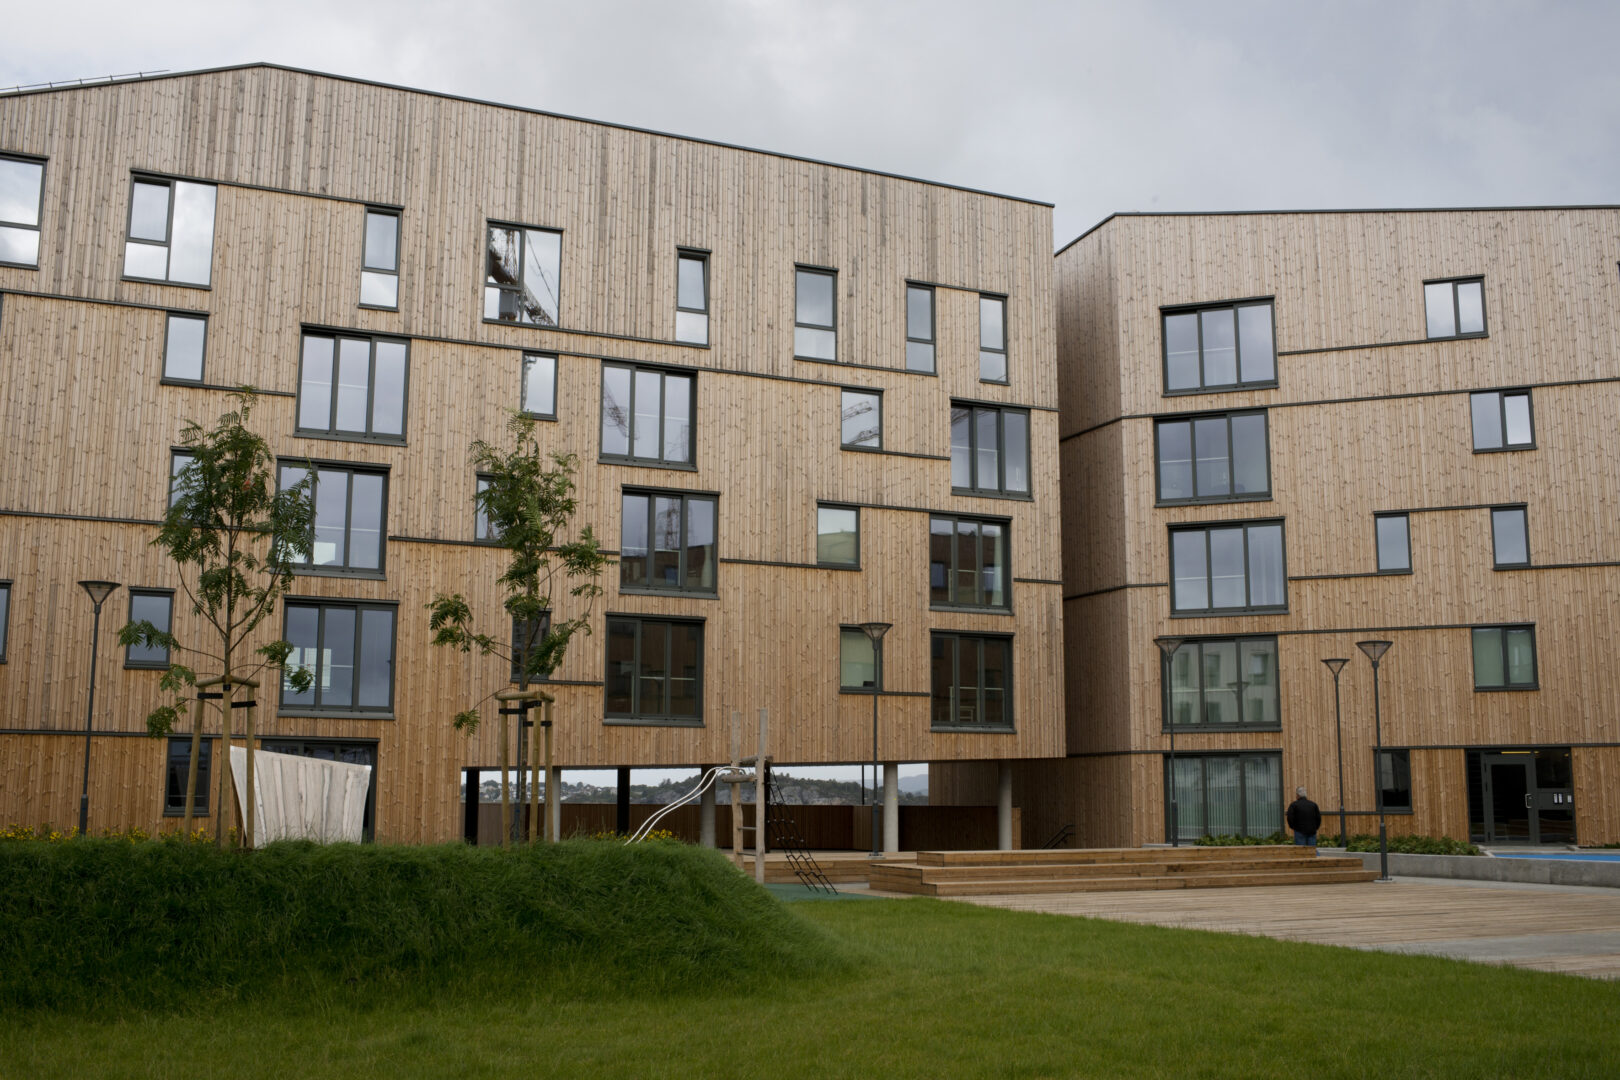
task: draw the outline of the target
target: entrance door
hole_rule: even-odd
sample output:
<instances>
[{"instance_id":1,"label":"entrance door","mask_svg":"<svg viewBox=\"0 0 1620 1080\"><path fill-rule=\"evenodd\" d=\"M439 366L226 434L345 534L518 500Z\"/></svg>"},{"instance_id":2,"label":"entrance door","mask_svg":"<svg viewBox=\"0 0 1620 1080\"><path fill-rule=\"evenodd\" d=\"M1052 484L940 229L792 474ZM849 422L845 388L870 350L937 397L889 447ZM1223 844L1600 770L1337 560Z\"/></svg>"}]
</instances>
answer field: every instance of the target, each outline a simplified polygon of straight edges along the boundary
<instances>
[{"instance_id":1,"label":"entrance door","mask_svg":"<svg viewBox=\"0 0 1620 1080\"><path fill-rule=\"evenodd\" d=\"M1512 752L1484 752L1481 757L1485 819L1486 843L1566 843L1574 841L1573 785L1570 752L1566 747Z\"/></svg>"}]
</instances>

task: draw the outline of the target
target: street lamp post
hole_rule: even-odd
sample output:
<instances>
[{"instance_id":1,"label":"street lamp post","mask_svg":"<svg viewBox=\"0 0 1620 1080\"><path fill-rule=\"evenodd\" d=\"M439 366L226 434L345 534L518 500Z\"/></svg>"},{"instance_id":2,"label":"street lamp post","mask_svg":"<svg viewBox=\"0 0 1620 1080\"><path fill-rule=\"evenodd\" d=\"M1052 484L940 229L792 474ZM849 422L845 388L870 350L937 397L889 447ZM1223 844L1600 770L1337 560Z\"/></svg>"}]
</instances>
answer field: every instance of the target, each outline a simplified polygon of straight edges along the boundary
<instances>
[{"instance_id":1,"label":"street lamp post","mask_svg":"<svg viewBox=\"0 0 1620 1080\"><path fill-rule=\"evenodd\" d=\"M1175 719L1170 697L1170 663L1173 655L1186 640L1180 637L1161 636L1155 639L1161 653L1161 704L1169 731L1169 753L1168 776L1169 800L1169 820L1172 846L1179 847L1179 818L1175 770Z\"/></svg>"},{"instance_id":2,"label":"street lamp post","mask_svg":"<svg viewBox=\"0 0 1620 1080\"><path fill-rule=\"evenodd\" d=\"M1348 847L1348 836L1346 822L1342 744L1342 720L1339 677L1344 666L1349 662L1347 658L1333 658L1321 660L1333 674L1335 693L1335 723L1338 758L1338 789L1340 829L1340 842Z\"/></svg>"},{"instance_id":3,"label":"street lamp post","mask_svg":"<svg viewBox=\"0 0 1620 1080\"><path fill-rule=\"evenodd\" d=\"M1380 860L1380 882L1388 883L1393 880L1389 877L1387 841L1383 792L1379 770L1382 758L1381 739L1381 720L1378 684L1380 660L1392 643L1386 640L1369 640L1356 643L1372 664L1374 676L1375 720L1375 757L1374 786L1379 822Z\"/></svg>"},{"instance_id":4,"label":"street lamp post","mask_svg":"<svg viewBox=\"0 0 1620 1080\"><path fill-rule=\"evenodd\" d=\"M79 582L94 604L94 614L89 692L89 701L87 705L84 760L79 821L79 835L88 834L88 786L91 739L99 634L99 617L103 604L121 584L112 581L84 580Z\"/></svg>"},{"instance_id":5,"label":"street lamp post","mask_svg":"<svg viewBox=\"0 0 1620 1080\"><path fill-rule=\"evenodd\" d=\"M873 798L872 803L872 856L878 857L882 856L879 803L877 793L878 745L878 698L881 687L881 674L882 640L893 624L881 622L860 623L860 629L869 637L874 649L874 661L872 727Z\"/></svg>"}]
</instances>

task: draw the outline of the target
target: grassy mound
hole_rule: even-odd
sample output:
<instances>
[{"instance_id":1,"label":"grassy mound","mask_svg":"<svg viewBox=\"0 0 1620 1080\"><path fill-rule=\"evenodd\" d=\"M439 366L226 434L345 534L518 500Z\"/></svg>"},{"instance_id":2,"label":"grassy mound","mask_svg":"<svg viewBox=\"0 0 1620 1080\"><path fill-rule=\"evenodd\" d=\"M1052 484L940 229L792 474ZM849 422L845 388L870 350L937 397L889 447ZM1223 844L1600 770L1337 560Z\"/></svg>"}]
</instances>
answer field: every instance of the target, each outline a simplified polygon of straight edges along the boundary
<instances>
[{"instance_id":1,"label":"grassy mound","mask_svg":"<svg viewBox=\"0 0 1620 1080\"><path fill-rule=\"evenodd\" d=\"M675 992L830 972L845 963L828 937L783 907L714 852L670 843L635 845L582 841L508 851L452 845L426 847L278 844L256 853L222 853L206 845L81 839L67 844L0 843L0 1009L175 1009L269 993L286 1000L433 1000L445 995L534 993L607 995Z\"/></svg>"}]
</instances>

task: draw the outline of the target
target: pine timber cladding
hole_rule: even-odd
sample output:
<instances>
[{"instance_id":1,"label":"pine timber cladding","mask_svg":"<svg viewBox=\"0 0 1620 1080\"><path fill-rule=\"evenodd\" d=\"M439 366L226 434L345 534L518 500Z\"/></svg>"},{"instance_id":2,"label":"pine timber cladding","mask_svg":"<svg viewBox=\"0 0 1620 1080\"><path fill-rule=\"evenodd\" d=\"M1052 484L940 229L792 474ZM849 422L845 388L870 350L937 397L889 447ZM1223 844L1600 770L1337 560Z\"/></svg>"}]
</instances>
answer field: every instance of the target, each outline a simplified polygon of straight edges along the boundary
<instances>
[{"instance_id":1,"label":"pine timber cladding","mask_svg":"<svg viewBox=\"0 0 1620 1080\"><path fill-rule=\"evenodd\" d=\"M906 761L1054 756L1063 753L1056 392L1050 208L1041 204L511 109L263 66L0 98L0 150L47 157L39 269L0 268L0 431L12 466L0 471L0 578L13 580L8 663L0 666L1 729L82 731L91 610L74 581L100 575L134 586L175 586L168 563L147 545L166 504L170 452L185 420L212 421L231 401L216 390L160 384L166 309L209 314L206 382L295 394L303 326L386 333L411 342L405 446L294 437L295 398L261 396L254 421L280 454L388 467L386 581L301 576L297 594L399 602L394 719L303 719L260 708L260 732L379 740L378 838L443 839L459 833L459 768L497 762L494 725L470 742L450 731L449 716L506 682L505 666L429 649L424 605L436 590L463 590L498 636L500 552L472 544L474 483L466 448L474 438L498 439L520 392L522 350L558 353L558 422L540 425L546 447L580 455L580 520L617 550L624 485L718 492L719 598L619 596L611 567L590 637L575 644L558 675L557 761L565 767L713 763L729 756L728 713L742 709L751 745L755 708L770 707L772 751L783 762L853 762L871 757L870 698L838 694L838 624L882 618L895 624L884 650L889 696L881 698L884 759ZM603 724L604 613L677 614L705 619L704 729ZM694 368L696 472L598 464L602 357ZM131 170L218 182L211 289L122 280ZM930 629L1013 633L1015 735L929 732ZM1012 586L1011 616L928 610L928 509L1010 519ZM562 230L561 330L483 323L484 229L490 219ZM954 397L1031 406L1031 501L952 496L948 404ZM77 807L79 745L63 736L0 736L0 818L68 821ZM92 827L156 823L162 800L162 743L109 736L96 740L91 790L117 785L119 797L91 798ZM97 731L136 732L158 697L156 672L126 670L111 633L127 614L127 588L105 611L94 721ZM795 263L838 269L838 365L793 360ZM399 312L358 309L364 203L402 207ZM711 349L673 343L677 246L709 250ZM816 501L861 503L860 573L732 562L814 563ZM906 280L936 281L937 378L903 373ZM921 457L840 450L840 385L883 389L883 449ZM1007 295L1009 386L978 382L978 291ZM176 601L176 630L184 639L191 615Z\"/></svg>"}]
</instances>

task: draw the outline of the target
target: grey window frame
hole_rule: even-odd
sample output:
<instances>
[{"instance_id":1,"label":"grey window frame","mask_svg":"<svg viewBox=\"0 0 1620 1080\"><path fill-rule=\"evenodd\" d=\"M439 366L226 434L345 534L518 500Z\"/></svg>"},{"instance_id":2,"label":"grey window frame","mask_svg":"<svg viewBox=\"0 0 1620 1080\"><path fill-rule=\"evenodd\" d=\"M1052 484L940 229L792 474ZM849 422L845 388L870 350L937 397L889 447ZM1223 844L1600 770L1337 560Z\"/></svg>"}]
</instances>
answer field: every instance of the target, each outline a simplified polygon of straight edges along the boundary
<instances>
[{"instance_id":1,"label":"grey window frame","mask_svg":"<svg viewBox=\"0 0 1620 1080\"><path fill-rule=\"evenodd\" d=\"M1500 453L1533 450L1537 448L1533 395L1530 387L1494 390L1474 391L1469 394L1471 440L1473 453ZM1473 430L1473 399L1485 395L1494 395L1497 399L1497 409L1503 442L1499 447L1482 447L1478 445L1478 436ZM1510 396L1524 396L1526 404L1526 410L1530 425L1530 440L1523 443L1511 443L1507 441L1506 399Z\"/></svg>"},{"instance_id":2,"label":"grey window frame","mask_svg":"<svg viewBox=\"0 0 1620 1080\"><path fill-rule=\"evenodd\" d=\"M208 313L168 310L165 314L165 332L162 356L163 372L159 380L161 384L176 385L204 385L206 380L209 328L211 320ZM201 373L194 379L171 375L168 370L169 348L172 332L172 322L177 319L182 319L201 322L203 326L203 337L201 353Z\"/></svg>"},{"instance_id":3,"label":"grey window frame","mask_svg":"<svg viewBox=\"0 0 1620 1080\"><path fill-rule=\"evenodd\" d=\"M0 665L7 662L9 647L9 621L14 599L14 582L10 579L0 579L0 592L4 598L4 603L0 605Z\"/></svg>"},{"instance_id":4,"label":"grey window frame","mask_svg":"<svg viewBox=\"0 0 1620 1080\"><path fill-rule=\"evenodd\" d=\"M1414 811L1414 800L1410 756L1410 748L1385 747L1374 751L1374 777L1379 790L1380 806L1386 813L1411 815ZM1387 794L1391 789L1383 786L1383 764L1385 760L1389 761L1393 773L1393 762L1404 761L1406 780L1406 802L1402 804L1389 801Z\"/></svg>"},{"instance_id":5,"label":"grey window frame","mask_svg":"<svg viewBox=\"0 0 1620 1080\"><path fill-rule=\"evenodd\" d=\"M394 709L397 699L399 602L344 599L329 597L287 596L283 602L282 640L288 640L287 619L289 608L314 608L319 612L315 650L318 659L322 656L326 627L325 613L328 609L343 608L355 611L354 663L351 687L354 698L358 697L364 621L360 614L366 610L387 610L392 616L388 656L389 700L387 706L325 706L320 703L321 686L320 671L316 668L312 691L317 697L311 705L287 704L288 688L284 677L277 698L277 715L309 717L360 717L378 719L394 719Z\"/></svg>"},{"instance_id":6,"label":"grey window frame","mask_svg":"<svg viewBox=\"0 0 1620 1080\"><path fill-rule=\"evenodd\" d=\"M1236 391L1244 389L1273 388L1278 387L1277 341L1275 315L1275 295L1216 302L1162 306L1160 310L1161 384L1165 397ZM1234 333L1234 364L1239 380L1232 383L1208 384L1204 378L1203 319L1198 319L1199 349L1199 386L1190 388L1169 389L1169 372L1168 334L1165 329L1165 319L1175 315L1196 314L1201 316L1204 312L1228 309L1233 310L1235 328L1238 308L1266 305L1271 312L1272 378L1265 380L1243 381L1241 331Z\"/></svg>"},{"instance_id":7,"label":"grey window frame","mask_svg":"<svg viewBox=\"0 0 1620 1080\"><path fill-rule=\"evenodd\" d=\"M929 710L931 731L979 732L1002 734L1016 733L1014 702L1016 694L1014 635L1009 633L989 633L934 629L929 632ZM975 706L979 715L983 715L984 666L982 643L989 640L999 641L1005 644L1006 670L1003 705L1004 724L990 726L980 721L964 722L957 720L942 724L934 718L933 679L933 645L940 638L955 642L952 651L952 695L951 716L960 718L961 704L958 694L960 684L961 642L968 641L979 643L977 654L979 700Z\"/></svg>"},{"instance_id":8,"label":"grey window frame","mask_svg":"<svg viewBox=\"0 0 1620 1080\"><path fill-rule=\"evenodd\" d=\"M602 363L599 378L600 415L597 428L600 463L622 464L696 472L697 468L698 388L697 370L620 360L609 360ZM629 423L627 438L629 453L622 455L606 453L603 436L606 402L605 383L608 369L624 369L630 372L630 398L627 404ZM655 373L660 376L659 431L659 458L639 457L634 454L636 442L636 375L641 372ZM669 375L688 379L689 391L687 445L689 461L675 461L662 456L667 443L664 432L667 421L667 382Z\"/></svg>"},{"instance_id":9,"label":"grey window frame","mask_svg":"<svg viewBox=\"0 0 1620 1080\"><path fill-rule=\"evenodd\" d=\"M516 685L522 682L522 666L526 651L520 649L519 641L523 626L516 615L511 617L512 633L511 641L512 649L510 681ZM551 622L551 610L543 610L540 616L539 640L543 640L550 630ZM545 681L549 681L550 673L543 677Z\"/></svg>"},{"instance_id":10,"label":"grey window frame","mask_svg":"<svg viewBox=\"0 0 1620 1080\"><path fill-rule=\"evenodd\" d=\"M883 693L883 650L858 625L842 624L839 627L839 694L852 694L879 695ZM853 640L856 636L867 642L873 651L874 667L874 683L870 686L852 686L843 682L844 655L843 649L846 638Z\"/></svg>"},{"instance_id":11,"label":"grey window frame","mask_svg":"<svg viewBox=\"0 0 1620 1080\"><path fill-rule=\"evenodd\" d=\"M306 326L300 331L294 435L303 438L395 445L404 445L408 443L412 358L412 340L398 335L335 330ZM369 349L366 406L366 432L359 432L336 428L339 368L341 360L341 342L346 339L368 342ZM309 337L331 338L333 342L333 365L329 393L328 428L302 427L305 343ZM401 431L398 435L375 433L377 346L379 342L397 343L404 347L404 376L401 388Z\"/></svg>"},{"instance_id":12,"label":"grey window frame","mask_svg":"<svg viewBox=\"0 0 1620 1080\"><path fill-rule=\"evenodd\" d=\"M160 597L167 600L169 609L168 618L168 632L173 633L174 601L175 590L171 588L153 587L132 587L128 589L127 607L128 611L128 622L133 623L135 619L134 606L137 597ZM132 644L125 647L124 654L124 668L138 670L168 670L172 663L168 647L154 646L163 649L164 659L160 661L132 659L131 652L136 646Z\"/></svg>"},{"instance_id":13,"label":"grey window frame","mask_svg":"<svg viewBox=\"0 0 1620 1080\"><path fill-rule=\"evenodd\" d=\"M168 509L174 506L176 499L176 491L175 482L178 478L179 472L189 466L182 466L178 471L175 467L176 460L183 458L187 460L188 464L195 461L195 454L189 450L175 447L171 447L168 492L168 497L165 508L165 517Z\"/></svg>"},{"instance_id":14,"label":"grey window frame","mask_svg":"<svg viewBox=\"0 0 1620 1080\"><path fill-rule=\"evenodd\" d=\"M794 303L794 319L795 337L793 353L795 359L825 363L839 363L839 346L837 329L839 312L838 293L838 271L832 268L796 263L794 267L795 284ZM816 274L830 278L832 307L830 325L825 325L800 322L798 316L798 277L800 273ZM833 336L833 354L831 358L809 356L798 353L796 332L799 327L831 332Z\"/></svg>"},{"instance_id":15,"label":"grey window frame","mask_svg":"<svg viewBox=\"0 0 1620 1080\"><path fill-rule=\"evenodd\" d=\"M1196 664L1199 673L1199 702L1197 712L1200 719L1192 723L1175 723L1172 702L1173 679L1172 668L1174 657L1160 663L1161 701L1161 734L1170 734L1172 723L1177 732L1275 731L1281 731L1283 707L1281 651L1277 634L1240 634L1185 637L1176 651L1196 645L1200 652ZM1241 717L1244 694L1249 685L1242 669L1242 643L1255 641L1268 642L1273 646L1276 680L1276 695L1275 710L1279 720L1275 724L1241 721L1230 724L1210 723L1203 719L1207 714L1206 702L1207 688L1203 674L1203 646L1210 644L1234 644L1238 653L1238 680L1237 699Z\"/></svg>"},{"instance_id":16,"label":"grey window frame","mask_svg":"<svg viewBox=\"0 0 1620 1080\"><path fill-rule=\"evenodd\" d=\"M288 458L279 458L277 462L277 481L279 490L284 469L290 468L304 470L313 465L309 491L312 504L316 497L315 492L321 471L349 473L344 515L344 563L340 565L318 565L308 562L294 563L294 573L303 576L340 577L386 580L387 562L387 523L388 517L390 468L385 465ZM378 549L378 566L374 568L352 568L348 562L352 549L354 490L354 474L372 475L381 478L381 504L379 508ZM311 527L312 538L316 524L312 516Z\"/></svg>"},{"instance_id":17,"label":"grey window frame","mask_svg":"<svg viewBox=\"0 0 1620 1080\"><path fill-rule=\"evenodd\" d=\"M883 402L884 394L881 389L866 387L844 386L840 388L840 449L861 452L881 452L883 448L883 435L884 419ZM868 446L844 441L843 432L843 423L845 408L845 397L848 393L875 397L877 402L877 442L875 446Z\"/></svg>"},{"instance_id":18,"label":"grey window frame","mask_svg":"<svg viewBox=\"0 0 1620 1080\"><path fill-rule=\"evenodd\" d=\"M121 253L121 280L161 284L175 287L211 290L213 257L215 253L218 227L218 192L220 185L216 182L140 172L131 172L126 212L125 251ZM214 188L215 192L213 231L210 239L209 280L201 283L174 280L171 276L175 193L177 182ZM165 237L162 242L133 238L132 233L135 184L164 185L168 190L168 204L166 214ZM165 252L165 277L155 278L129 274L127 270L127 247L130 243L164 248Z\"/></svg>"},{"instance_id":19,"label":"grey window frame","mask_svg":"<svg viewBox=\"0 0 1620 1080\"><path fill-rule=\"evenodd\" d=\"M176 757L175 750L177 746L185 752L178 757L185 770L189 770L191 735L171 736L167 739L164 776L164 800L163 817L184 817L185 781L181 779L176 793L177 797L171 804L169 781L173 776L172 770ZM204 734L198 742L201 748L196 789L193 802L194 816L210 816L210 804L209 799L212 777L213 744L217 736Z\"/></svg>"},{"instance_id":20,"label":"grey window frame","mask_svg":"<svg viewBox=\"0 0 1620 1080\"><path fill-rule=\"evenodd\" d=\"M1155 418L1153 434L1156 506L1165 506L1270 501L1274 498L1270 449L1269 409L1255 408L1169 415ZM1236 475L1231 422L1234 417L1260 415L1265 425L1265 463L1267 483L1265 492L1202 496L1197 496L1197 468L1196 445L1194 433L1197 420L1225 419L1228 469L1230 475ZM1163 493L1163 464L1160 451L1160 431L1164 426L1178 423L1189 425L1189 445L1193 454L1193 496L1181 499L1166 498Z\"/></svg>"},{"instance_id":21,"label":"grey window frame","mask_svg":"<svg viewBox=\"0 0 1620 1080\"><path fill-rule=\"evenodd\" d=\"M1411 525L1409 512L1399 512L1395 513L1374 513L1375 566L1377 574L1381 576L1391 576L1410 575L1414 573L1411 552ZM1383 564L1384 553L1378 531L1378 521L1387 518L1401 518L1406 520L1406 566L1402 568L1385 568Z\"/></svg>"},{"instance_id":22,"label":"grey window frame","mask_svg":"<svg viewBox=\"0 0 1620 1080\"><path fill-rule=\"evenodd\" d=\"M1283 603L1279 605L1255 605L1248 602L1239 607L1179 609L1175 602L1176 579L1174 545L1173 537L1169 543L1170 595L1171 617L1206 617L1236 613L1273 614L1285 614L1289 612L1288 601L1287 546L1285 518L1265 518L1234 521L1215 521L1169 525L1168 532L1172 534L1180 532L1201 532L1205 534L1206 591L1212 602L1214 593L1208 535L1211 530L1241 527L1243 531L1244 551L1243 562L1246 599L1252 597L1252 577L1249 556L1249 531L1256 527L1277 526L1281 529L1282 551L1281 581L1283 586Z\"/></svg>"},{"instance_id":23,"label":"grey window frame","mask_svg":"<svg viewBox=\"0 0 1620 1080\"><path fill-rule=\"evenodd\" d=\"M711 252L703 249L684 247L677 247L676 290L676 333L672 339L682 344L707 347L711 346L711 315L712 301L710 271ZM702 266L703 309L684 307L680 304L680 263L684 260L698 261ZM679 337L679 317L681 313L703 316L704 335L702 342Z\"/></svg>"},{"instance_id":24,"label":"grey window frame","mask_svg":"<svg viewBox=\"0 0 1620 1080\"><path fill-rule=\"evenodd\" d=\"M604 722L611 724L682 727L704 727L704 698L706 682L706 620L699 618L657 616L632 613L609 613L604 618L604 647L603 710ZM648 712L640 708L643 627L649 623L695 628L697 635L697 665L694 692L696 714L690 717L658 712ZM631 680L631 709L628 713L610 711L607 707L608 686L610 675L606 668L608 650L612 640L611 624L616 621L632 622L636 625L634 666L636 671ZM666 666L665 697L669 696L670 669ZM668 651L673 652L673 637L666 638Z\"/></svg>"},{"instance_id":25,"label":"grey window frame","mask_svg":"<svg viewBox=\"0 0 1620 1080\"><path fill-rule=\"evenodd\" d=\"M1478 624L1470 628L1470 662L1472 667L1474 663L1474 636L1482 631L1497 633L1502 659L1502 668L1505 680L1509 670L1507 636L1508 630L1529 630L1532 678L1528 683L1505 682L1500 685L1480 684L1477 669L1473 672L1474 689L1476 693L1539 691L1539 648L1537 643L1534 623Z\"/></svg>"},{"instance_id":26,"label":"grey window frame","mask_svg":"<svg viewBox=\"0 0 1620 1080\"><path fill-rule=\"evenodd\" d=\"M1000 569L1002 594L1006 600L1004 605L934 600L932 582L929 583L929 610L944 611L967 611L1006 615L1013 615L1013 595L1011 518L944 512L930 512L929 517L929 564L931 570L933 525L935 521L948 521L952 523L951 565L947 570L947 595L956 590L952 587L961 572L955 561L959 553L956 525L964 521L979 526L990 524L1001 527L1003 540L1004 560ZM983 529L977 534L982 566ZM978 585L982 592L982 579Z\"/></svg>"},{"instance_id":27,"label":"grey window frame","mask_svg":"<svg viewBox=\"0 0 1620 1080\"><path fill-rule=\"evenodd\" d=\"M1484 274L1426 279L1422 282L1425 300L1425 341L1443 341L1484 338L1489 336L1489 317L1485 291L1483 287ZM1460 332L1436 337L1428 335L1427 288L1431 285L1447 284L1451 286L1450 291L1452 306L1453 328L1461 329L1460 306L1457 295L1457 285L1476 282L1480 284L1480 306L1481 320L1483 327L1481 331L1464 333Z\"/></svg>"},{"instance_id":28,"label":"grey window frame","mask_svg":"<svg viewBox=\"0 0 1620 1080\"><path fill-rule=\"evenodd\" d=\"M361 273L362 277L361 294L362 300L357 306L362 309L386 311L399 311L399 294L402 229L402 213L399 208L373 205L366 205L363 218ZM393 218L395 231L395 252L394 267L390 269L371 266L368 262L366 247L369 237L369 218L374 215ZM366 273L391 276L395 279L395 304L390 306L364 303L364 277Z\"/></svg>"},{"instance_id":29,"label":"grey window frame","mask_svg":"<svg viewBox=\"0 0 1620 1080\"><path fill-rule=\"evenodd\" d=\"M1011 376L1009 344L1010 336L1008 323L1009 315L1008 295L996 293L979 293L979 382L992 385L1010 385ZM1002 312L1002 332L1000 349L988 348L983 344L983 322L982 307L985 301L999 302ZM1005 377L1000 379L985 378L983 358L986 352L1001 356Z\"/></svg>"},{"instance_id":30,"label":"grey window frame","mask_svg":"<svg viewBox=\"0 0 1620 1080\"><path fill-rule=\"evenodd\" d=\"M859 505L826 501L816 501L816 529L817 551L816 566L824 568L859 571L861 567L862 548L861 543L861 509ZM822 534L820 524L820 514L823 509L850 511L856 515L855 540L855 556L853 562L835 562L825 561L821 558L819 541Z\"/></svg>"},{"instance_id":31,"label":"grey window frame","mask_svg":"<svg viewBox=\"0 0 1620 1080\"><path fill-rule=\"evenodd\" d=\"M1527 503L1496 504L1489 508L1493 555L1493 569L1500 570L1522 569L1533 566L1533 557L1529 543ZM1518 562L1502 562L1497 551L1496 524L1496 515L1503 512L1518 512L1522 526L1525 554L1525 560Z\"/></svg>"},{"instance_id":32,"label":"grey window frame","mask_svg":"<svg viewBox=\"0 0 1620 1080\"><path fill-rule=\"evenodd\" d=\"M0 152L0 160L8 160L40 166L40 178L38 204L36 208L36 222L32 225L21 222L0 220L0 227L35 232L40 237L36 244L35 262L29 263L0 260L0 267L7 267L38 270L43 241L44 194L48 164L48 158L8 151Z\"/></svg>"},{"instance_id":33,"label":"grey window frame","mask_svg":"<svg viewBox=\"0 0 1620 1080\"><path fill-rule=\"evenodd\" d=\"M904 315L905 349L905 370L911 373L937 375L938 365L938 352L937 299L936 288L932 284L907 280L905 284ZM913 289L927 294L929 309L929 335L926 339L914 337L911 332L910 317L910 294ZM926 345L930 362L926 368L914 366L911 361L912 345Z\"/></svg>"},{"instance_id":34,"label":"grey window frame","mask_svg":"<svg viewBox=\"0 0 1620 1080\"><path fill-rule=\"evenodd\" d=\"M519 410L525 416L536 419L555 421L558 417L557 408L560 359L557 353L524 351L521 355L520 366L520 387ZM527 409L531 361L549 360L551 364L551 385L552 411L548 413L533 412Z\"/></svg>"},{"instance_id":35,"label":"grey window frame","mask_svg":"<svg viewBox=\"0 0 1620 1080\"><path fill-rule=\"evenodd\" d=\"M483 322L497 325L549 329L562 328L562 293L563 245L564 229L490 219L485 219L485 241L481 250L480 264L484 272L479 294L480 314ZM558 256L556 290L557 315L554 324L489 318L487 314L487 292L491 287L503 292L520 292L527 279L520 276L519 288L514 288L489 282L489 233L498 229L504 231L515 230L519 233L521 247L517 262L521 273L526 267L526 249L529 242L527 235L529 231L552 233L558 237Z\"/></svg>"},{"instance_id":36,"label":"grey window frame","mask_svg":"<svg viewBox=\"0 0 1620 1080\"><path fill-rule=\"evenodd\" d=\"M477 497L487 487L493 476L487 473L475 473L474 528L474 540L479 544L500 545L500 535L494 532L483 509L479 505Z\"/></svg>"},{"instance_id":37,"label":"grey window frame","mask_svg":"<svg viewBox=\"0 0 1620 1080\"><path fill-rule=\"evenodd\" d=\"M952 482L952 493L966 496L1013 499L1024 501L1032 501L1034 463L1031 458L1031 410L1027 408L961 399L951 399L950 410L969 409L969 465L971 482L978 481L979 459L977 412L994 411L997 415L997 486L992 488L980 486L958 487ZM1023 415L1025 422L1024 462L1029 478L1031 491L1011 491L1006 488L1007 457L1006 414L1015 412Z\"/></svg>"},{"instance_id":38,"label":"grey window frame","mask_svg":"<svg viewBox=\"0 0 1620 1080\"><path fill-rule=\"evenodd\" d=\"M618 586L619 593L639 595L717 597L719 586L718 574L720 521L718 511L719 494L715 492L705 492L626 485L621 490L621 541L619 559L621 570ZM658 497L678 499L680 503L680 539L678 545L678 580L682 583L672 587L647 584L624 584L623 567L631 561L623 554L622 531L624 500L627 496L647 499L647 544L645 581L651 582L656 549L654 544L653 518ZM715 564L714 571L714 585L712 589L686 588L689 524L689 506L693 501L707 502L713 507Z\"/></svg>"}]
</instances>

